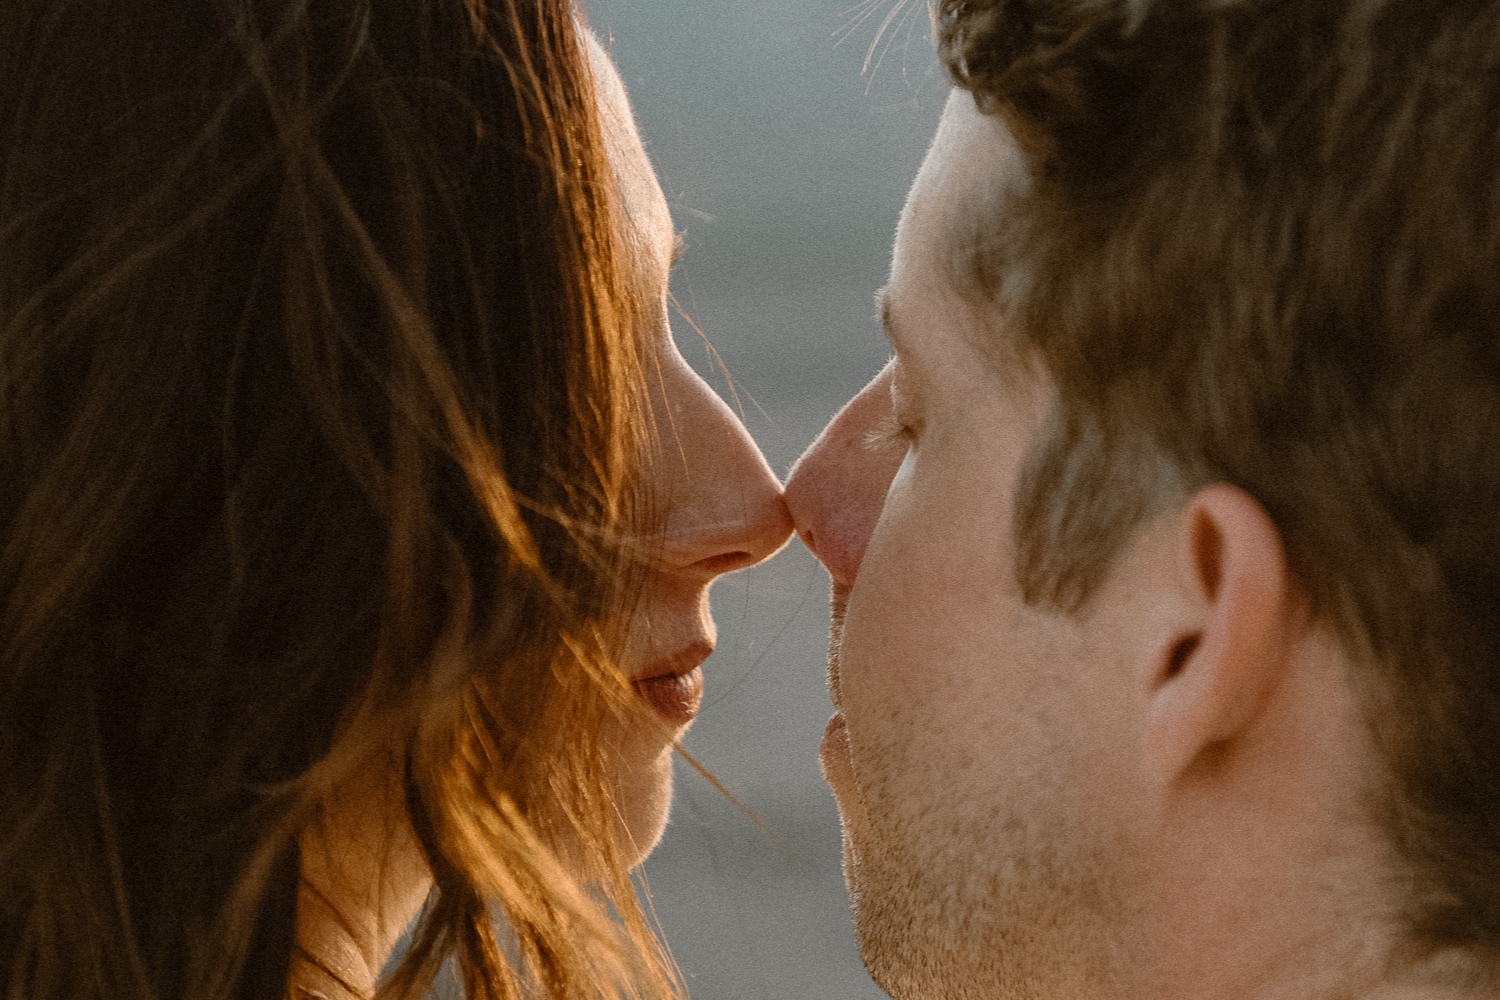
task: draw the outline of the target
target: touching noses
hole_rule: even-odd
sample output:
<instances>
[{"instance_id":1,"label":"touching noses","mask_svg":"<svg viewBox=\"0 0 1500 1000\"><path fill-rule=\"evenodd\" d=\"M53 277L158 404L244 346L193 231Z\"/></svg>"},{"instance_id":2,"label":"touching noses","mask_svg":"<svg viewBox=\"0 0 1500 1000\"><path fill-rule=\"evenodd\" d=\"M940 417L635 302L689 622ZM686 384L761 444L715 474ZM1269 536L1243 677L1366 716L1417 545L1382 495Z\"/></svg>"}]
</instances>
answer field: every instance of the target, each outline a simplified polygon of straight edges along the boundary
<instances>
[{"instance_id":1,"label":"touching noses","mask_svg":"<svg viewBox=\"0 0 1500 1000\"><path fill-rule=\"evenodd\" d=\"M786 484L786 501L802 541L827 568L836 586L848 589L853 584L872 533L882 511L889 487L907 451L901 443L875 439L891 417L891 365L887 367L840 411L797 462Z\"/></svg>"},{"instance_id":2,"label":"touching noses","mask_svg":"<svg viewBox=\"0 0 1500 1000\"><path fill-rule=\"evenodd\" d=\"M755 565L776 553L790 539L793 528L780 483L744 427L714 391L678 358L673 358L667 376L667 420L657 413L658 461L670 469L663 558L668 570L710 582L716 576Z\"/></svg>"}]
</instances>

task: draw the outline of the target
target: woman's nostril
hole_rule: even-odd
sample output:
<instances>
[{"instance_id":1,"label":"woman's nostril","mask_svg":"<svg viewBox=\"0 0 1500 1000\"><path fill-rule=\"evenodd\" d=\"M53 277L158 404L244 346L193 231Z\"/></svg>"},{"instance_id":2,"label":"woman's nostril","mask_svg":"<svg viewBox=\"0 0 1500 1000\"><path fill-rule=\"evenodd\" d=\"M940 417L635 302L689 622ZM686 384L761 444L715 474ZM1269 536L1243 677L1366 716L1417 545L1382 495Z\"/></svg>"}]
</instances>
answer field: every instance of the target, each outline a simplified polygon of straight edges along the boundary
<instances>
[{"instance_id":1,"label":"woman's nostril","mask_svg":"<svg viewBox=\"0 0 1500 1000\"><path fill-rule=\"evenodd\" d=\"M751 553L743 551L737 551L728 553L723 553L700 560L693 565L693 569L698 570L708 575L716 576L742 569L754 564L757 560Z\"/></svg>"}]
</instances>

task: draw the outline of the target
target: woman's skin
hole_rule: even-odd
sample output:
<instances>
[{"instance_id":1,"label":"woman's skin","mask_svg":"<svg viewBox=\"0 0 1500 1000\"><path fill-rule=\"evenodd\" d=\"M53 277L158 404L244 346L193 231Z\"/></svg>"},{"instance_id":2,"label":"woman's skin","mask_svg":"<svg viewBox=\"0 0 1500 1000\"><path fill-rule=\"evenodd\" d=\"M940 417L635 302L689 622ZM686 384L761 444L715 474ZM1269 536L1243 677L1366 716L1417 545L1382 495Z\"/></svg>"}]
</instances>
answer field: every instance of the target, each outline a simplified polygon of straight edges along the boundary
<instances>
[{"instance_id":1,"label":"woman's skin","mask_svg":"<svg viewBox=\"0 0 1500 1000\"><path fill-rule=\"evenodd\" d=\"M656 356L648 361L651 403L659 438L648 465L648 479L665 518L664 554L647 576L622 665L667 727L643 717L641 726L610 738L617 762L616 793L634 865L644 859L661 835L670 806L672 745L690 723L702 693L699 665L712 651L716 636L707 595L719 575L759 563L783 547L793 530L780 485L740 421L684 361L671 336L665 292L678 245L667 204L642 145L622 81L603 47L589 34L589 54L596 79L604 129L646 280L660 289L652 336ZM402 932L421 907L432 881L407 821L398 773L384 769L360 781L346 783L327 805L325 820L301 836L303 888L299 899L297 945L305 955L292 963L291 996L371 997L377 976Z\"/></svg>"}]
</instances>

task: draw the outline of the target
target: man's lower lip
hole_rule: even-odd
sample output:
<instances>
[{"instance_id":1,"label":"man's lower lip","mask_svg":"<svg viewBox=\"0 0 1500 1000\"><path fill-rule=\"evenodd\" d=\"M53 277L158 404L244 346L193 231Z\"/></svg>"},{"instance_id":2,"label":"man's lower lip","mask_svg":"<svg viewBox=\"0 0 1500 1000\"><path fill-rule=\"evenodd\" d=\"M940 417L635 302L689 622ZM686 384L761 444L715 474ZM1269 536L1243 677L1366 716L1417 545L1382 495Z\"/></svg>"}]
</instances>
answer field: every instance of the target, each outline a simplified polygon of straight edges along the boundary
<instances>
[{"instance_id":1,"label":"man's lower lip","mask_svg":"<svg viewBox=\"0 0 1500 1000\"><path fill-rule=\"evenodd\" d=\"M661 719L670 726L682 726L694 721L702 702L704 682L701 668L696 667L687 673L680 675L666 675L636 681L634 686Z\"/></svg>"}]
</instances>

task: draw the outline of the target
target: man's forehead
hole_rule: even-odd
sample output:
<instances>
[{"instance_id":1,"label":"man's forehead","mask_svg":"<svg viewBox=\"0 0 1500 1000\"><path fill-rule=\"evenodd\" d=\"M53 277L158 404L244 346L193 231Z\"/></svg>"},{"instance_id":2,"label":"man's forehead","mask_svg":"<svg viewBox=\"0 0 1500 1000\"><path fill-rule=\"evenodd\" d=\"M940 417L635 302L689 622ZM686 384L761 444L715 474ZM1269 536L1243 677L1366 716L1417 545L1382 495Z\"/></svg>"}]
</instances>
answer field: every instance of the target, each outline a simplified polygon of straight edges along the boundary
<instances>
[{"instance_id":1,"label":"man's forehead","mask_svg":"<svg viewBox=\"0 0 1500 1000\"><path fill-rule=\"evenodd\" d=\"M909 201L916 201L929 197L937 190L951 185L957 179L960 184L983 182L991 172L974 161L974 153L991 147L998 152L1009 144L1009 136L999 119L981 112L969 91L954 88L947 99L934 137L911 189Z\"/></svg>"},{"instance_id":2,"label":"man's forehead","mask_svg":"<svg viewBox=\"0 0 1500 1000\"><path fill-rule=\"evenodd\" d=\"M1001 119L981 113L968 93L957 89L950 96L935 137L908 198L897 232L890 293L900 310L924 308L914 300L948 299L971 314L998 318L997 283L1007 203L1024 191L1029 184L1023 157ZM970 331L985 340L986 353L999 346L994 323Z\"/></svg>"},{"instance_id":3,"label":"man's forehead","mask_svg":"<svg viewBox=\"0 0 1500 1000\"><path fill-rule=\"evenodd\" d=\"M895 251L898 264L930 267L964 293L976 290L969 287L1003 234L1004 205L1029 183L1024 161L1011 134L999 118L980 112L969 93L955 88L947 102L936 135L909 194L898 226Z\"/></svg>"}]
</instances>

